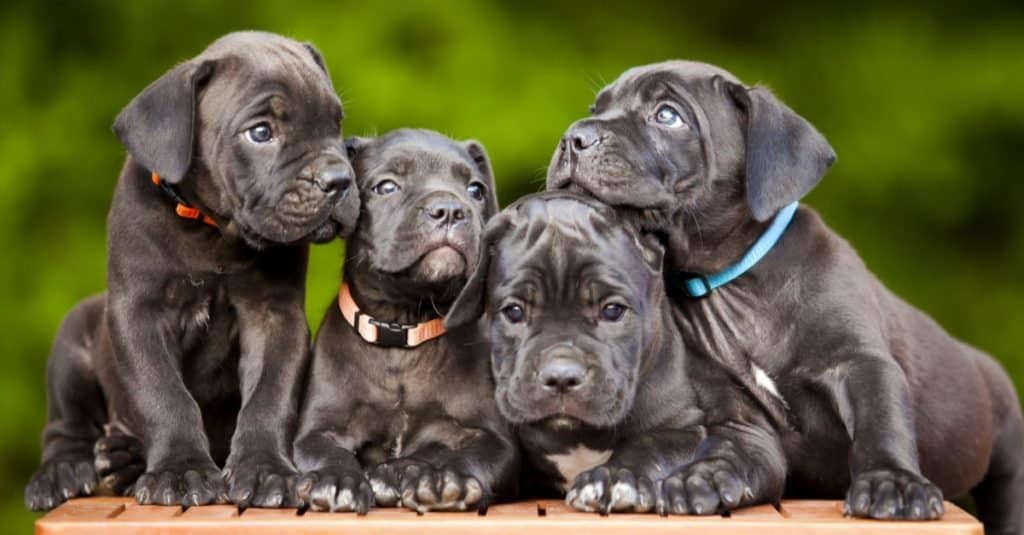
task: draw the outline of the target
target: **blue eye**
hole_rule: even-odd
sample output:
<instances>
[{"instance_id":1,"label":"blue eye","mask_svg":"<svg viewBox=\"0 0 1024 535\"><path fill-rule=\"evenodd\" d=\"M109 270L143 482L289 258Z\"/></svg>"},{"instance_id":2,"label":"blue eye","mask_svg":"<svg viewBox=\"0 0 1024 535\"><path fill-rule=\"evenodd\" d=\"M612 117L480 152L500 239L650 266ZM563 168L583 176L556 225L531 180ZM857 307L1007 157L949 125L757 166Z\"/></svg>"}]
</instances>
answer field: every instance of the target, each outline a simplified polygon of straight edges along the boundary
<instances>
[{"instance_id":1,"label":"blue eye","mask_svg":"<svg viewBox=\"0 0 1024 535\"><path fill-rule=\"evenodd\" d=\"M486 188L481 184L475 182L467 185L467 191L472 199L478 201L482 201L485 196Z\"/></svg>"},{"instance_id":2,"label":"blue eye","mask_svg":"<svg viewBox=\"0 0 1024 535\"><path fill-rule=\"evenodd\" d=\"M265 122L256 125L250 128L246 132L246 136L249 141L255 144L263 144L273 140L273 132L269 124Z\"/></svg>"},{"instance_id":3,"label":"blue eye","mask_svg":"<svg viewBox=\"0 0 1024 535\"><path fill-rule=\"evenodd\" d=\"M525 316L525 312L521 306L513 304L514 305L509 305L501 309L501 312L509 323L518 323L522 322Z\"/></svg>"},{"instance_id":4,"label":"blue eye","mask_svg":"<svg viewBox=\"0 0 1024 535\"><path fill-rule=\"evenodd\" d=\"M601 320L605 321L614 322L622 318L626 310L626 306L616 303L610 303L602 307L600 314Z\"/></svg>"},{"instance_id":5,"label":"blue eye","mask_svg":"<svg viewBox=\"0 0 1024 535\"><path fill-rule=\"evenodd\" d=\"M399 186L394 181L390 180L384 180L379 183L372 188L373 192L379 195L389 195L399 190Z\"/></svg>"},{"instance_id":6,"label":"blue eye","mask_svg":"<svg viewBox=\"0 0 1024 535\"><path fill-rule=\"evenodd\" d=\"M657 111L654 118L657 123L670 128L680 128L688 125L683 120L679 112L672 107L667 105L662 105Z\"/></svg>"}]
</instances>

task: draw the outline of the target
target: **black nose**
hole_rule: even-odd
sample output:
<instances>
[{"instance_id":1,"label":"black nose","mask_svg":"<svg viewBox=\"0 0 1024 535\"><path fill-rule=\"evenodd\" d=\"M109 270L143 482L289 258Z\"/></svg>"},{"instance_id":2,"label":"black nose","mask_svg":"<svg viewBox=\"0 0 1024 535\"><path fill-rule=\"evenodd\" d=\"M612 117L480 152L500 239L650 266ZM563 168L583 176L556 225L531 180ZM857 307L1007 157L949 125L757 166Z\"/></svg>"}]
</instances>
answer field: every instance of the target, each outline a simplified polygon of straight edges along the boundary
<instances>
[{"instance_id":1,"label":"black nose","mask_svg":"<svg viewBox=\"0 0 1024 535\"><path fill-rule=\"evenodd\" d=\"M596 128L588 124L580 124L572 127L566 135L565 143L572 151L581 152L587 150L597 145L601 142L601 138Z\"/></svg>"},{"instance_id":2,"label":"black nose","mask_svg":"<svg viewBox=\"0 0 1024 535\"><path fill-rule=\"evenodd\" d=\"M314 182L319 189L331 196L338 196L348 190L352 183L352 171L350 167L346 165L331 165L316 173L314 177Z\"/></svg>"},{"instance_id":3,"label":"black nose","mask_svg":"<svg viewBox=\"0 0 1024 535\"><path fill-rule=\"evenodd\" d=\"M457 200L449 198L432 200L426 207L425 212L428 218L440 224L454 224L464 220L467 215L467 208Z\"/></svg>"},{"instance_id":4,"label":"black nose","mask_svg":"<svg viewBox=\"0 0 1024 535\"><path fill-rule=\"evenodd\" d=\"M581 387L586 381L586 370L582 364L576 360L565 358L554 358L543 365L539 372L539 381L545 389L563 394Z\"/></svg>"}]
</instances>

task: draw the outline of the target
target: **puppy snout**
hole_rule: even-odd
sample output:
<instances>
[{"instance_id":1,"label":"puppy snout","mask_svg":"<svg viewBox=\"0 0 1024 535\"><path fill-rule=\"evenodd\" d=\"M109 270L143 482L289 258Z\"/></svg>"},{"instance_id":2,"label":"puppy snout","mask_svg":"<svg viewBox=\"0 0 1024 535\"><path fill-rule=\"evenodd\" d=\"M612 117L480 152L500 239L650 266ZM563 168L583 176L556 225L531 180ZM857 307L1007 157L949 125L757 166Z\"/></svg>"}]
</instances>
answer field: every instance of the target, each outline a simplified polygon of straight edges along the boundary
<instances>
[{"instance_id":1,"label":"puppy snout","mask_svg":"<svg viewBox=\"0 0 1024 535\"><path fill-rule=\"evenodd\" d=\"M317 187L330 196L335 197L339 197L350 188L353 180L353 173L350 166L341 164L334 164L326 167L316 173L313 180Z\"/></svg>"},{"instance_id":2,"label":"puppy snout","mask_svg":"<svg viewBox=\"0 0 1024 535\"><path fill-rule=\"evenodd\" d=\"M581 388L586 383L586 368L577 360L560 356L550 360L539 369L538 379L545 390L562 394Z\"/></svg>"},{"instance_id":3,"label":"puppy snout","mask_svg":"<svg viewBox=\"0 0 1024 535\"><path fill-rule=\"evenodd\" d=\"M466 219L468 210L466 206L457 200L452 198L442 198L431 201L423 211L429 219L439 225L453 225Z\"/></svg>"},{"instance_id":4,"label":"puppy snout","mask_svg":"<svg viewBox=\"0 0 1024 535\"><path fill-rule=\"evenodd\" d=\"M601 141L601 137L596 128L588 124L585 123L572 126L566 136L565 145L575 152L582 152L598 145Z\"/></svg>"}]
</instances>

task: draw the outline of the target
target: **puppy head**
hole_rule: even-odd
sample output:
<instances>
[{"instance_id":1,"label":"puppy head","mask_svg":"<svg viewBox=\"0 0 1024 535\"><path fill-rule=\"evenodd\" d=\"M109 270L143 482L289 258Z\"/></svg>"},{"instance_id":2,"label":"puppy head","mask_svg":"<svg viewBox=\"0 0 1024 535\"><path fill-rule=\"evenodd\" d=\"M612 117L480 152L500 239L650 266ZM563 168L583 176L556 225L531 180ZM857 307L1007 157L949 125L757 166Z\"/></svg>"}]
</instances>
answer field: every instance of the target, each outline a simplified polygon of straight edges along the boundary
<instances>
[{"instance_id":1,"label":"puppy head","mask_svg":"<svg viewBox=\"0 0 1024 535\"><path fill-rule=\"evenodd\" d=\"M652 326L661 324L665 287L660 273L664 254L657 241L621 222L613 209L595 200L566 192L550 192L522 198L489 222L485 236L486 251L445 321L449 328L472 322L482 315L489 328L497 403L504 416L514 423L548 422L556 426L581 422L594 427L610 427L623 420L631 409L644 361L650 357L656 331Z\"/></svg>"},{"instance_id":2,"label":"puppy head","mask_svg":"<svg viewBox=\"0 0 1024 535\"><path fill-rule=\"evenodd\" d=\"M350 138L347 143L355 168L363 209L356 231L349 241L347 268L368 268L379 280L394 279L399 287L409 292L454 295L464 283L480 254L480 241L485 223L498 210L493 173L484 148L476 141L456 141L435 132L424 130L400 129L374 139Z\"/></svg>"},{"instance_id":3,"label":"puppy head","mask_svg":"<svg viewBox=\"0 0 1024 535\"><path fill-rule=\"evenodd\" d=\"M562 139L549 167L548 189L579 189L615 206L637 209L656 221L652 230L669 231L679 213L698 218L702 225L717 217L727 217L733 225L740 219L769 220L778 209L800 198L819 182L836 155L818 130L763 88L743 86L733 75L717 67L697 62L671 61L630 69L599 93L591 109L592 115L573 124Z\"/></svg>"},{"instance_id":4,"label":"puppy head","mask_svg":"<svg viewBox=\"0 0 1024 535\"><path fill-rule=\"evenodd\" d=\"M325 241L352 230L358 215L358 196L352 189L353 173L345 152L340 129L343 111L320 55L313 46L268 33L239 32L222 37L195 58L176 66L137 95L115 120L114 130L134 160L169 183L178 185L185 197L216 219L225 232L235 232L253 246L314 240Z\"/></svg>"}]
</instances>

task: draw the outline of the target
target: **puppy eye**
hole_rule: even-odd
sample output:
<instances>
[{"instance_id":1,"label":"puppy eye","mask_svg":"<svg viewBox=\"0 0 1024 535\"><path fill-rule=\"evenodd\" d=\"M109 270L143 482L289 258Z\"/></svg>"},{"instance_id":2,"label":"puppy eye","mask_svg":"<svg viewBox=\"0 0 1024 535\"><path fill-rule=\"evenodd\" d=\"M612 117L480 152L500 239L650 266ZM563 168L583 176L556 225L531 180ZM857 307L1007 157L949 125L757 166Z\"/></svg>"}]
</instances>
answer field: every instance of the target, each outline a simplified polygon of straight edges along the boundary
<instances>
[{"instance_id":1,"label":"puppy eye","mask_svg":"<svg viewBox=\"0 0 1024 535\"><path fill-rule=\"evenodd\" d=\"M667 105L662 105L657 111L654 118L657 123L670 128L680 128L686 126L686 125L678 111L672 107Z\"/></svg>"},{"instance_id":2,"label":"puppy eye","mask_svg":"<svg viewBox=\"0 0 1024 535\"><path fill-rule=\"evenodd\" d=\"M618 321L623 315L626 310L626 306L616 303L610 303L601 308L600 314L601 320L612 322Z\"/></svg>"},{"instance_id":3,"label":"puppy eye","mask_svg":"<svg viewBox=\"0 0 1024 535\"><path fill-rule=\"evenodd\" d=\"M482 184L475 182L467 185L467 191L472 199L479 201L484 200L486 189Z\"/></svg>"},{"instance_id":4,"label":"puppy eye","mask_svg":"<svg viewBox=\"0 0 1024 535\"><path fill-rule=\"evenodd\" d=\"M267 143L273 140L273 132L269 124L265 122L262 122L250 128L246 132L246 136L249 141L255 144L262 144Z\"/></svg>"},{"instance_id":5,"label":"puppy eye","mask_svg":"<svg viewBox=\"0 0 1024 535\"><path fill-rule=\"evenodd\" d=\"M513 324L522 322L525 316L524 310L520 305L512 304L501 309L501 312L508 322L513 323Z\"/></svg>"},{"instance_id":6,"label":"puppy eye","mask_svg":"<svg viewBox=\"0 0 1024 535\"><path fill-rule=\"evenodd\" d=\"M373 192L379 195L389 195L399 190L400 188L397 183L391 180L384 180L374 186L372 189Z\"/></svg>"}]
</instances>

